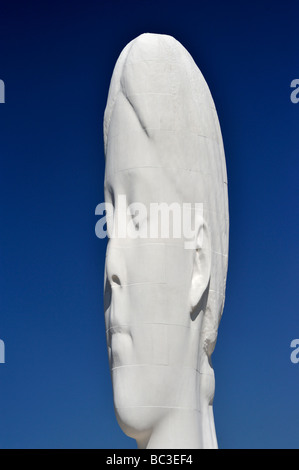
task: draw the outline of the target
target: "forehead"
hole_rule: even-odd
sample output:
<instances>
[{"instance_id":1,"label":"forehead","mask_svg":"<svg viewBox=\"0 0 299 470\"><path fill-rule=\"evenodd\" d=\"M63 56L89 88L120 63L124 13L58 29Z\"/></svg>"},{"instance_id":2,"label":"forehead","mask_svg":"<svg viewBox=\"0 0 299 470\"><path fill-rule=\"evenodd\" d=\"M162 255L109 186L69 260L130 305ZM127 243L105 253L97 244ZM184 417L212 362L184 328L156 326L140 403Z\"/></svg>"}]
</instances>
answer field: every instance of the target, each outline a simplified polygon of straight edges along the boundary
<instances>
[{"instance_id":1,"label":"forehead","mask_svg":"<svg viewBox=\"0 0 299 470\"><path fill-rule=\"evenodd\" d=\"M151 36L150 38L145 35L133 43L128 51L124 51L117 64L112 79L112 84L105 113L106 163L106 181L114 191L127 194L132 191L132 186L138 186L138 178L145 189L142 194L152 193L158 197L160 193L158 186L176 187L176 198L183 189L187 189L186 199L193 201L194 194L189 194L188 190L197 179L195 186L198 186L199 176L204 174L206 180L211 173L211 164L214 160L215 148L220 145L218 120L215 108L204 78L185 49L172 38L164 36ZM123 53L127 59L121 60Z\"/></svg>"},{"instance_id":2,"label":"forehead","mask_svg":"<svg viewBox=\"0 0 299 470\"><path fill-rule=\"evenodd\" d=\"M130 101L124 94L120 93L115 102L108 131L106 153L106 171L105 180L107 188L112 189L115 194L125 194L132 197L134 201L147 202L148 198L152 197L154 201L174 202L172 201L203 202L208 190L212 185L211 177L220 176L221 168L214 164L221 152L221 147L216 130L217 116L214 108L210 108L198 110L198 118L193 121L199 123L200 129L194 129L185 121L177 122L173 120L174 112L170 101L166 105L160 95L142 94L138 95L138 106ZM180 114L185 107L179 106L175 118ZM145 100L144 107L140 108L141 96Z\"/></svg>"},{"instance_id":3,"label":"forehead","mask_svg":"<svg viewBox=\"0 0 299 470\"><path fill-rule=\"evenodd\" d=\"M168 38L154 38L154 43L145 37L127 47L117 63L113 75L105 115L104 131L106 163L105 188L106 200L113 201L117 195L126 194L129 203L140 202L147 205L154 202L203 203L204 213L212 227L218 227L213 232L218 239L212 242L216 250L221 251L222 241L221 235L227 232L227 184L223 144L217 115L214 104L205 80L185 49Z\"/></svg>"}]
</instances>

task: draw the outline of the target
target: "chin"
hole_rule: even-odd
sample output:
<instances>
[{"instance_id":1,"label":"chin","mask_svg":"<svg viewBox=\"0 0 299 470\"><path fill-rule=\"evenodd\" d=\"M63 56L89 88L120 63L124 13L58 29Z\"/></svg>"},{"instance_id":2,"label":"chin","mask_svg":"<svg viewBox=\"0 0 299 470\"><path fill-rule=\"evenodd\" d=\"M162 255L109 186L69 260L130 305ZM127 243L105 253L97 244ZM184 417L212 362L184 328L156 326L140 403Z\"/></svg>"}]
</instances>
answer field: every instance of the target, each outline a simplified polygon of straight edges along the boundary
<instances>
[{"instance_id":1,"label":"chin","mask_svg":"<svg viewBox=\"0 0 299 470\"><path fill-rule=\"evenodd\" d=\"M151 424L152 418L150 415L150 408L145 408L135 407L123 408L115 407L115 412L118 423L124 433L130 437L136 439L140 438L140 436L145 435L150 431L152 427Z\"/></svg>"},{"instance_id":2,"label":"chin","mask_svg":"<svg viewBox=\"0 0 299 470\"><path fill-rule=\"evenodd\" d=\"M132 368L121 367L117 369L117 373L112 375L115 413L118 423L125 434L135 439L144 438L156 425L163 417L167 413L168 409L153 401L153 393L155 389L154 383L150 386L146 386L140 375L132 376Z\"/></svg>"},{"instance_id":3,"label":"chin","mask_svg":"<svg viewBox=\"0 0 299 470\"><path fill-rule=\"evenodd\" d=\"M166 408L162 408L146 406L140 406L136 407L132 406L126 408L122 407L115 407L115 412L118 423L124 433L128 436L137 440L144 440L151 434L152 430L163 417L166 414L167 410Z\"/></svg>"}]
</instances>

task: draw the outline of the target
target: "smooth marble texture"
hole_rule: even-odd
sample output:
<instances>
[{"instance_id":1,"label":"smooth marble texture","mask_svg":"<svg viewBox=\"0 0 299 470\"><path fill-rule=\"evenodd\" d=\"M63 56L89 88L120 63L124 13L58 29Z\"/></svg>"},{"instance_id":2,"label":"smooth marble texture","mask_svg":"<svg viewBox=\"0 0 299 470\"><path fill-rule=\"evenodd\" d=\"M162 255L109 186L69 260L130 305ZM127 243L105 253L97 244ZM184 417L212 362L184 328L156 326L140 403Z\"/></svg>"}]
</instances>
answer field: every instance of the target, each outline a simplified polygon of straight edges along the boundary
<instances>
[{"instance_id":1,"label":"smooth marble texture","mask_svg":"<svg viewBox=\"0 0 299 470\"><path fill-rule=\"evenodd\" d=\"M104 138L106 161L105 188L105 201L114 207L114 221L122 210L128 223L135 218L129 206L134 203L141 203L150 212L152 203L202 204L203 212L196 230L194 247L186 249L185 236L177 237L114 237L109 240L106 258L104 300L108 350L117 420L125 433L136 440L139 448L218 448L213 413L213 400L215 388L214 372L211 362L224 305L228 257L229 222L226 165L221 132L214 103L205 79L187 50L171 36L146 33L131 41L122 51L113 71L104 119ZM137 229L152 227L159 222L146 216L138 220ZM120 208L119 195L125 195L127 206Z\"/></svg>"}]
</instances>

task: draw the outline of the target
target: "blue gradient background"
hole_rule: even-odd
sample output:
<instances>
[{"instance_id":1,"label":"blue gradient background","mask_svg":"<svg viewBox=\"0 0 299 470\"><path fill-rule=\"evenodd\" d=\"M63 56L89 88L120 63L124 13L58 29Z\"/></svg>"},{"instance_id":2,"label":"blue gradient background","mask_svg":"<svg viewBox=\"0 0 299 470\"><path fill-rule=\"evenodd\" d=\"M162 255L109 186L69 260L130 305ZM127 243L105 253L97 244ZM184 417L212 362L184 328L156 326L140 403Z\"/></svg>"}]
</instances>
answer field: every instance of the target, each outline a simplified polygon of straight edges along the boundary
<instances>
[{"instance_id":1,"label":"blue gradient background","mask_svg":"<svg viewBox=\"0 0 299 470\"><path fill-rule=\"evenodd\" d=\"M136 448L135 442L123 434L115 420L106 348L102 298L103 274L106 242L95 237L95 206L103 200L104 164L102 122L111 74L119 53L130 40L144 32L166 33L174 36L188 49L207 80L217 107L226 151L230 202L230 253L226 304L213 359L216 373L215 417L219 448L297 448L299 443L299 408L298 403L299 365L290 361L290 341L299 337L298 312L298 133L299 105L290 103L291 81L298 76L298 1L275 2L191 1L82 1L63 2L53 1L0 2L0 77L6 84L6 103L0 106L0 218L1 222L0 241L0 336L6 345L6 364L0 364L0 448Z\"/></svg>"}]
</instances>

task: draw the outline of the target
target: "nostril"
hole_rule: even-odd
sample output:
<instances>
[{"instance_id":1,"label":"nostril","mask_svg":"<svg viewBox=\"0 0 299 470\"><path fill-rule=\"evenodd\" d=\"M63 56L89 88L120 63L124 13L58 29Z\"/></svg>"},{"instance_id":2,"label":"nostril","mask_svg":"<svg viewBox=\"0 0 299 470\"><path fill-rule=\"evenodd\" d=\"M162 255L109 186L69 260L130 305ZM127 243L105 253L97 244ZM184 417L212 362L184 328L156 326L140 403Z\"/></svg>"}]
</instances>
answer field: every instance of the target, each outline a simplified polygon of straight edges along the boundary
<instances>
[{"instance_id":1,"label":"nostril","mask_svg":"<svg viewBox=\"0 0 299 470\"><path fill-rule=\"evenodd\" d=\"M121 283L120 280L118 276L114 274L111 279L113 283L119 285L120 287Z\"/></svg>"}]
</instances>

